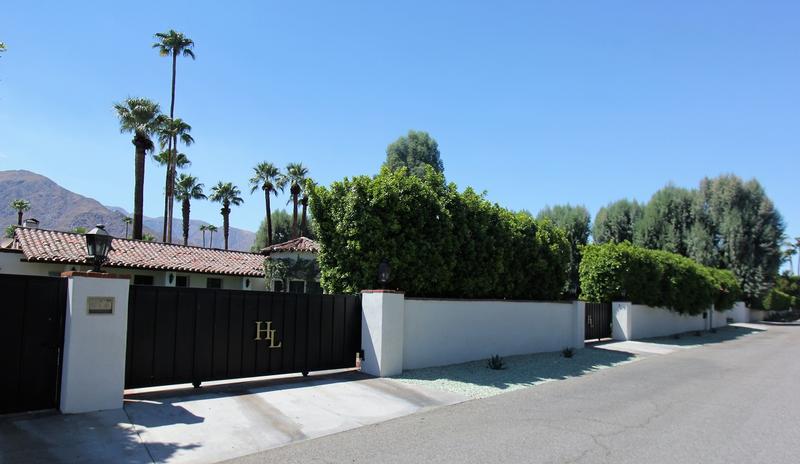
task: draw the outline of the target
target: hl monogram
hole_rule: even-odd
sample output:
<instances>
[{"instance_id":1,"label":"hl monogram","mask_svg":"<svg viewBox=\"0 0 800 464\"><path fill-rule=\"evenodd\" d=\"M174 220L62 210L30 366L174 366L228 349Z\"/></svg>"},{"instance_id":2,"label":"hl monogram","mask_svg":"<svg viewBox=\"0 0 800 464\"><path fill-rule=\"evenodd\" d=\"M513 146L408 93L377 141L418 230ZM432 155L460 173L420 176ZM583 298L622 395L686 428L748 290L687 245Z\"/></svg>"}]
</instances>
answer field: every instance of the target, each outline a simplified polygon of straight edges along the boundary
<instances>
[{"instance_id":1,"label":"hl monogram","mask_svg":"<svg viewBox=\"0 0 800 464\"><path fill-rule=\"evenodd\" d=\"M282 342L276 343L276 330L271 328L272 321L256 321L256 332L255 341L266 340L270 342L269 348L279 348L282 346ZM265 328L262 328L262 324L266 326ZM261 335L265 335L264 339Z\"/></svg>"}]
</instances>

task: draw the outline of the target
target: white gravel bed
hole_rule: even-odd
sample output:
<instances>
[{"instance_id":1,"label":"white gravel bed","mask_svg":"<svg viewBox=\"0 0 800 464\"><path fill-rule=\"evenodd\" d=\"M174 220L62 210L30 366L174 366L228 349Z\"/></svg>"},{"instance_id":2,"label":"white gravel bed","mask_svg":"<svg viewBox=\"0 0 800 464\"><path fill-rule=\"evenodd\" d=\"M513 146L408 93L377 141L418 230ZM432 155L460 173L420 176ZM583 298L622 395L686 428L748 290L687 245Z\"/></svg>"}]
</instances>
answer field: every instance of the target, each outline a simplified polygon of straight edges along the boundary
<instances>
[{"instance_id":1,"label":"white gravel bed","mask_svg":"<svg viewBox=\"0 0 800 464\"><path fill-rule=\"evenodd\" d=\"M495 370L487 368L487 360L476 361L459 364L406 371L401 375L392 378L398 381L430 387L464 395L469 398L482 398L537 385L546 382L580 376L598 370L634 361L638 358L629 353L589 348L576 350L572 358L564 358L560 352L542 353L504 357L505 369Z\"/></svg>"}]
</instances>

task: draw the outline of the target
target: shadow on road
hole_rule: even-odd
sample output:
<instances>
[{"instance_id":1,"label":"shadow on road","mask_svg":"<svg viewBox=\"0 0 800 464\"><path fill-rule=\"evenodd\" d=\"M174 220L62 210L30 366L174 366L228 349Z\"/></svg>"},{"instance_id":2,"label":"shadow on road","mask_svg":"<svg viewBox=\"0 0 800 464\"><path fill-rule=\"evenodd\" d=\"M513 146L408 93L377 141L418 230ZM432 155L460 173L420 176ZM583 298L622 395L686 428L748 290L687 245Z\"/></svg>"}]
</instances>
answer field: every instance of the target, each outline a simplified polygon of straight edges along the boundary
<instances>
[{"instance_id":1,"label":"shadow on road","mask_svg":"<svg viewBox=\"0 0 800 464\"><path fill-rule=\"evenodd\" d=\"M686 347L690 346L709 345L721 343L738 339L748 335L763 332L764 330L746 327L728 326L716 329L716 332L703 331L682 333L675 336L658 337L641 340L642 342L655 343L663 345L680 346Z\"/></svg>"}]
</instances>

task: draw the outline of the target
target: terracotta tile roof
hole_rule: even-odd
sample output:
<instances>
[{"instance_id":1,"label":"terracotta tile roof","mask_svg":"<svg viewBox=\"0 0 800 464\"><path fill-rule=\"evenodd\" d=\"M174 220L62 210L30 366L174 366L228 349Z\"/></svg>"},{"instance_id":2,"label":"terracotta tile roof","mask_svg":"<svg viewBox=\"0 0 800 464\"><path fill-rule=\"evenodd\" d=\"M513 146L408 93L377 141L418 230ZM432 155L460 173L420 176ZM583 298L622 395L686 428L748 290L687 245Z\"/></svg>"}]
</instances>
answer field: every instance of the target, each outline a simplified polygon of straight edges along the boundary
<instances>
[{"instance_id":1,"label":"terracotta tile roof","mask_svg":"<svg viewBox=\"0 0 800 464\"><path fill-rule=\"evenodd\" d=\"M304 252L319 253L319 245L313 240L303 236L278 244L274 244L262 249L262 253L268 254L274 252Z\"/></svg>"},{"instance_id":2,"label":"terracotta tile roof","mask_svg":"<svg viewBox=\"0 0 800 464\"><path fill-rule=\"evenodd\" d=\"M108 263L103 266L126 268L157 270L256 277L264 277L263 263L265 258L261 254L186 246L153 242L113 238ZM84 235L79 234L39 229L19 228L14 232L20 248L28 261L76 264L87 264Z\"/></svg>"}]
</instances>

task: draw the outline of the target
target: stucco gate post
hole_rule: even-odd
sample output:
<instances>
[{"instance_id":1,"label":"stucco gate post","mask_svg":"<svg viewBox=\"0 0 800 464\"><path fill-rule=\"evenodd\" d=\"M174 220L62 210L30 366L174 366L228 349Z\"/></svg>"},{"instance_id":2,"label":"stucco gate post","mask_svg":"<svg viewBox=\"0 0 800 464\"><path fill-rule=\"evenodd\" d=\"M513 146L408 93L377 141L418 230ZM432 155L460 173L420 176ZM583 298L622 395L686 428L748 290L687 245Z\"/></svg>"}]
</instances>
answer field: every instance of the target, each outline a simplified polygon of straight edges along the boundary
<instances>
[{"instance_id":1,"label":"stucco gate post","mask_svg":"<svg viewBox=\"0 0 800 464\"><path fill-rule=\"evenodd\" d=\"M62 273L68 280L68 288L64 340L60 403L60 410L64 413L78 413L123 408L128 307L129 277L111 274L75 271Z\"/></svg>"}]
</instances>

